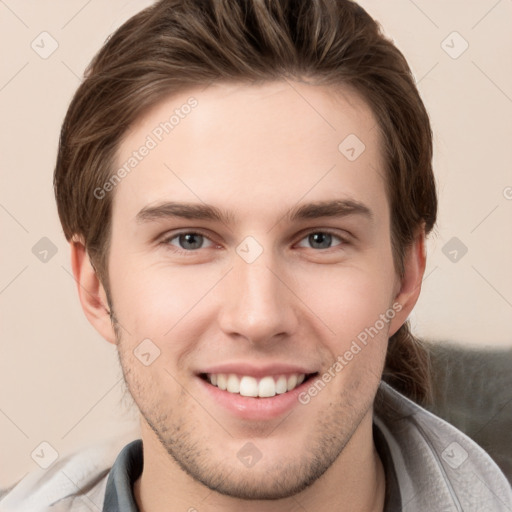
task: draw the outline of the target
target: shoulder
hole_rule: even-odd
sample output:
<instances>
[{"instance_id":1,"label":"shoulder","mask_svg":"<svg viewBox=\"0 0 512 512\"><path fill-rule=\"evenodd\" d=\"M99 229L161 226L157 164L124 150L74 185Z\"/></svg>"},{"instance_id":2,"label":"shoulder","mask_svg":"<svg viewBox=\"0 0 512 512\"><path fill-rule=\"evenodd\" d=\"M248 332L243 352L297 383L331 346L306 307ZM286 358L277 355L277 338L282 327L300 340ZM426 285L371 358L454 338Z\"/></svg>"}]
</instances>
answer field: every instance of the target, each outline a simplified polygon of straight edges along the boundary
<instances>
[{"instance_id":1,"label":"shoulder","mask_svg":"<svg viewBox=\"0 0 512 512\"><path fill-rule=\"evenodd\" d=\"M59 459L47 469L38 469L31 472L9 489L0 489L0 512L41 512L50 511L54 512L65 511L77 512L95 510L102 510L108 474L120 450L128 442L125 436L119 439L105 441L72 453ZM137 436L132 434L128 439L133 440Z\"/></svg>"},{"instance_id":2,"label":"shoulder","mask_svg":"<svg viewBox=\"0 0 512 512\"><path fill-rule=\"evenodd\" d=\"M442 510L454 507L455 510L468 510L508 511L512 510L512 491L509 483L497 465L485 451L466 435L450 424L410 400L382 381L374 405L374 422L384 436L389 447L399 482L402 503L417 504L412 510Z\"/></svg>"}]
</instances>

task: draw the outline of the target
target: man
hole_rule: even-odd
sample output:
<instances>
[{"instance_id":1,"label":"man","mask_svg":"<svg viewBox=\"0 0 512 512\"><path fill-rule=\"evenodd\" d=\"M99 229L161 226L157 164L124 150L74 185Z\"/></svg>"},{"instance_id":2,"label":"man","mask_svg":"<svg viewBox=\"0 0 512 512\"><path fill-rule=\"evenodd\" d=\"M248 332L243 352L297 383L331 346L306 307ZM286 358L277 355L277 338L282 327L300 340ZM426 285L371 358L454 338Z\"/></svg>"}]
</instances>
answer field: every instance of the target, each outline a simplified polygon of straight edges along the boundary
<instances>
[{"instance_id":1,"label":"man","mask_svg":"<svg viewBox=\"0 0 512 512\"><path fill-rule=\"evenodd\" d=\"M429 120L405 60L361 7L347 0L210 2L163 0L127 21L107 42L91 64L64 121L55 175L55 189L60 218L68 241L80 300L87 318L106 340L116 345L126 384L140 411L141 439L128 443L105 473L71 465L71 485L40 497L16 501L24 493L15 487L3 502L43 510L166 511L279 511L512 510L512 494L505 478L488 455L462 433L417 405L429 399L428 366L424 348L408 331L407 318L419 296L425 265L425 238L435 224L437 203L431 163L432 145ZM61 482L57 469L45 477Z\"/></svg>"}]
</instances>

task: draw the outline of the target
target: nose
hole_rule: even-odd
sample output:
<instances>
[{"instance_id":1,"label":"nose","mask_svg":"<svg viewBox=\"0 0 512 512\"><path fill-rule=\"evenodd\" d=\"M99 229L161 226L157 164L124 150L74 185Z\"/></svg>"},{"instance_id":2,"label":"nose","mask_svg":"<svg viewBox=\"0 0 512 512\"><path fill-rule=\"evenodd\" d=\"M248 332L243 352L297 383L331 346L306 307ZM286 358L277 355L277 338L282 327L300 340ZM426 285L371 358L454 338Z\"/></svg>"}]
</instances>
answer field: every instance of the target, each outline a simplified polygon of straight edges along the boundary
<instances>
[{"instance_id":1,"label":"nose","mask_svg":"<svg viewBox=\"0 0 512 512\"><path fill-rule=\"evenodd\" d=\"M265 251L254 261L249 264L235 253L233 268L223 283L222 300L219 315L220 328L228 335L243 338L255 345L264 345L274 343L283 337L289 336L294 333L297 326L297 316L298 300L293 289L289 288L289 279L281 267L277 265L269 251Z\"/></svg>"}]
</instances>

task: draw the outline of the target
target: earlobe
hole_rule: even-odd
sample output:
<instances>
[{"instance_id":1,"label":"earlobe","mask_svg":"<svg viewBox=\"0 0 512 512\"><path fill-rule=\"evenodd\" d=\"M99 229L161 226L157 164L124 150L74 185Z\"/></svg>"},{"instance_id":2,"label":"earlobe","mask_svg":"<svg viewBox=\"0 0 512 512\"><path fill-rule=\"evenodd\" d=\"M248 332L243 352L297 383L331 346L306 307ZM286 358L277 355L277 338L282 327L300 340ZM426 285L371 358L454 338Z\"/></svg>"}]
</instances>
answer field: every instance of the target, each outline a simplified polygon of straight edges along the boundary
<instances>
[{"instance_id":1,"label":"earlobe","mask_svg":"<svg viewBox=\"0 0 512 512\"><path fill-rule=\"evenodd\" d=\"M112 324L105 290L94 269L91 263L82 239L76 238L70 242L72 270L76 282L80 302L83 310L88 320L92 324L102 337L111 343L116 344L116 338L114 328Z\"/></svg>"},{"instance_id":2,"label":"earlobe","mask_svg":"<svg viewBox=\"0 0 512 512\"><path fill-rule=\"evenodd\" d=\"M396 333L404 323L417 302L420 292L426 264L426 259L425 236L423 225L418 231L415 237L413 244L407 249L404 261L404 275L400 282L399 290L394 300L394 304L396 304L395 311L401 308L390 323L389 337Z\"/></svg>"}]
</instances>

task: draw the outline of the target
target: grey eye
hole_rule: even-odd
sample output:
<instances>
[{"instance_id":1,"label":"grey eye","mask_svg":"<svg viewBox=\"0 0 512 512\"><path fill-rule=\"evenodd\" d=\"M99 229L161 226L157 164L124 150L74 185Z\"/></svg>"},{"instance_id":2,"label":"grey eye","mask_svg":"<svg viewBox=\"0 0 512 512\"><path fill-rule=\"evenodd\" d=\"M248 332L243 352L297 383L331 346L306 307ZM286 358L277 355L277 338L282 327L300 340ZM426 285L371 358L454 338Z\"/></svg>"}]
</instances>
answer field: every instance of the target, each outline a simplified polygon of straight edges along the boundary
<instances>
[{"instance_id":1,"label":"grey eye","mask_svg":"<svg viewBox=\"0 0 512 512\"><path fill-rule=\"evenodd\" d=\"M203 235L199 233L193 232L183 232L168 238L165 242L179 249L187 251L191 251L196 250L201 248L205 245L205 241L212 243L208 238Z\"/></svg>"},{"instance_id":2,"label":"grey eye","mask_svg":"<svg viewBox=\"0 0 512 512\"><path fill-rule=\"evenodd\" d=\"M332 247L336 245L340 245L343 241L340 237L330 233L322 231L317 231L309 234L305 237L303 239L299 245L302 246L304 240L306 240L311 247L315 249L327 249ZM337 239L341 242L333 245L333 239Z\"/></svg>"}]
</instances>

